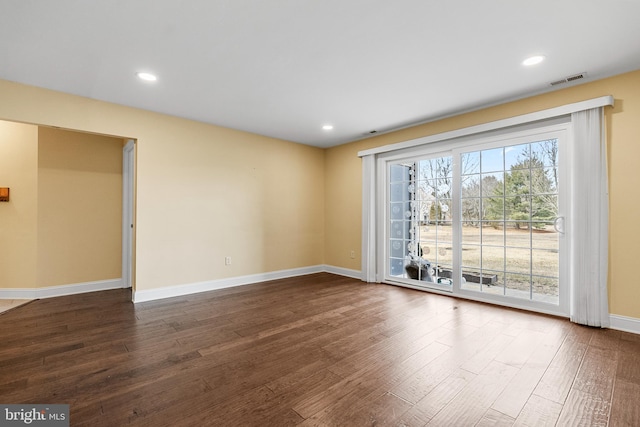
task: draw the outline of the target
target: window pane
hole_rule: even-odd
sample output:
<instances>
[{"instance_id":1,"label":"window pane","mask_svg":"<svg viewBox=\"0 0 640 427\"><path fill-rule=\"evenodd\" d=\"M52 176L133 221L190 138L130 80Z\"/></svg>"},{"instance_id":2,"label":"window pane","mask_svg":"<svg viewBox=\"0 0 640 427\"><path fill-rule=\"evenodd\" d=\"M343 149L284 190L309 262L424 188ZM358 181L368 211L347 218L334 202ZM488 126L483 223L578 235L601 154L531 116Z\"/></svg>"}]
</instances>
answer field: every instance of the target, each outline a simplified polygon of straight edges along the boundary
<instances>
[{"instance_id":1,"label":"window pane","mask_svg":"<svg viewBox=\"0 0 640 427\"><path fill-rule=\"evenodd\" d=\"M532 232L532 247L538 249L546 249L557 253L559 249L559 245L558 234L555 230L552 224L547 224L543 227L539 227L539 224L535 224L534 228Z\"/></svg>"},{"instance_id":2,"label":"window pane","mask_svg":"<svg viewBox=\"0 0 640 427\"><path fill-rule=\"evenodd\" d=\"M437 245L437 252L436 263L439 265L443 264L448 265L452 265L452 256L453 252L452 248L451 243L442 242Z\"/></svg>"},{"instance_id":3,"label":"window pane","mask_svg":"<svg viewBox=\"0 0 640 427\"><path fill-rule=\"evenodd\" d=\"M467 290L479 291L481 290L480 285L480 275L479 270L470 270L466 268L462 268L463 280L460 288Z\"/></svg>"},{"instance_id":4,"label":"window pane","mask_svg":"<svg viewBox=\"0 0 640 427\"><path fill-rule=\"evenodd\" d=\"M480 171L480 152L472 152L468 153L461 154L461 171L462 175L478 174Z\"/></svg>"},{"instance_id":5,"label":"window pane","mask_svg":"<svg viewBox=\"0 0 640 427\"><path fill-rule=\"evenodd\" d=\"M390 229L391 238L400 239L408 239L408 230L411 222L405 221L391 221L391 231Z\"/></svg>"},{"instance_id":6,"label":"window pane","mask_svg":"<svg viewBox=\"0 0 640 427\"><path fill-rule=\"evenodd\" d=\"M450 244L452 240L452 225L450 221L442 221L437 224L437 228L438 240L440 242L444 241Z\"/></svg>"},{"instance_id":7,"label":"window pane","mask_svg":"<svg viewBox=\"0 0 640 427\"><path fill-rule=\"evenodd\" d=\"M429 225L420 227L420 241L436 241L437 237L437 229L435 225L431 224Z\"/></svg>"},{"instance_id":8,"label":"window pane","mask_svg":"<svg viewBox=\"0 0 640 427\"><path fill-rule=\"evenodd\" d=\"M535 221L547 222L552 223L555 219L557 215L558 210L557 205L557 195L543 195L541 196L532 196L532 220Z\"/></svg>"},{"instance_id":9,"label":"window pane","mask_svg":"<svg viewBox=\"0 0 640 427\"><path fill-rule=\"evenodd\" d=\"M529 160L530 158L530 144L525 144L505 147L505 170L522 169L528 169L530 164Z\"/></svg>"},{"instance_id":10,"label":"window pane","mask_svg":"<svg viewBox=\"0 0 640 427\"><path fill-rule=\"evenodd\" d=\"M520 195L527 195L531 193L531 181L530 183L531 171L528 169L524 170L513 170L505 173L505 195L511 196Z\"/></svg>"},{"instance_id":11,"label":"window pane","mask_svg":"<svg viewBox=\"0 0 640 427\"><path fill-rule=\"evenodd\" d=\"M516 248L506 247L506 272L526 274L529 275L531 270L531 250L527 248Z\"/></svg>"},{"instance_id":12,"label":"window pane","mask_svg":"<svg viewBox=\"0 0 640 427\"><path fill-rule=\"evenodd\" d=\"M425 242L421 242L421 245L423 253L423 258L425 258L431 261L433 260L435 262L437 250L436 249L436 242L434 241L427 241Z\"/></svg>"},{"instance_id":13,"label":"window pane","mask_svg":"<svg viewBox=\"0 0 640 427\"><path fill-rule=\"evenodd\" d=\"M447 198L442 198L438 200L437 211L438 217L438 221L445 221L450 222L452 218L452 200Z\"/></svg>"},{"instance_id":14,"label":"window pane","mask_svg":"<svg viewBox=\"0 0 640 427\"><path fill-rule=\"evenodd\" d=\"M480 197L480 175L475 173L474 175L464 176L461 181L461 195L463 198L476 197Z\"/></svg>"},{"instance_id":15,"label":"window pane","mask_svg":"<svg viewBox=\"0 0 640 427\"><path fill-rule=\"evenodd\" d=\"M531 194L546 194L553 193L557 192L557 176L553 173L555 173L555 169L531 169Z\"/></svg>"},{"instance_id":16,"label":"window pane","mask_svg":"<svg viewBox=\"0 0 640 427\"><path fill-rule=\"evenodd\" d=\"M490 221L488 222L483 222L482 231L482 244L495 245L504 245L504 233L503 222Z\"/></svg>"},{"instance_id":17,"label":"window pane","mask_svg":"<svg viewBox=\"0 0 640 427\"><path fill-rule=\"evenodd\" d=\"M409 167L405 165L393 164L390 167L390 181L391 183L403 181L409 181Z\"/></svg>"},{"instance_id":18,"label":"window pane","mask_svg":"<svg viewBox=\"0 0 640 427\"><path fill-rule=\"evenodd\" d=\"M481 229L478 223L474 222L463 222L462 227L462 243L473 243L480 244L480 231Z\"/></svg>"},{"instance_id":19,"label":"window pane","mask_svg":"<svg viewBox=\"0 0 640 427\"><path fill-rule=\"evenodd\" d=\"M483 270L481 277L482 282L481 287L482 292L492 294L500 295L504 295L504 273L500 270L490 271L492 270Z\"/></svg>"},{"instance_id":20,"label":"window pane","mask_svg":"<svg viewBox=\"0 0 640 427\"><path fill-rule=\"evenodd\" d=\"M463 269L467 268L480 269L480 259L481 247L478 245L462 245L462 263Z\"/></svg>"},{"instance_id":21,"label":"window pane","mask_svg":"<svg viewBox=\"0 0 640 427\"><path fill-rule=\"evenodd\" d=\"M526 223L520 223L514 222L512 223L508 223L505 229L506 241L506 246L515 247L520 247L527 248L530 246L531 242L530 225Z\"/></svg>"},{"instance_id":22,"label":"window pane","mask_svg":"<svg viewBox=\"0 0 640 427\"><path fill-rule=\"evenodd\" d=\"M409 194L407 190L407 183L394 183L390 185L390 202L398 202L410 199L409 198Z\"/></svg>"},{"instance_id":23,"label":"window pane","mask_svg":"<svg viewBox=\"0 0 640 427\"><path fill-rule=\"evenodd\" d=\"M501 197L504 193L504 172L496 172L489 174L482 174L481 177L482 182L481 186L482 196L487 197L499 195Z\"/></svg>"},{"instance_id":24,"label":"window pane","mask_svg":"<svg viewBox=\"0 0 640 427\"><path fill-rule=\"evenodd\" d=\"M559 277L558 259L558 255L556 251L548 250L532 250L532 273L535 275L540 275L552 277Z\"/></svg>"},{"instance_id":25,"label":"window pane","mask_svg":"<svg viewBox=\"0 0 640 427\"><path fill-rule=\"evenodd\" d=\"M481 172L485 173L486 172L500 171L504 170L504 160L503 156L504 150L503 148L495 148L497 149L487 150L481 151Z\"/></svg>"},{"instance_id":26,"label":"window pane","mask_svg":"<svg viewBox=\"0 0 640 427\"><path fill-rule=\"evenodd\" d=\"M472 222L478 225L480 220L481 204L479 198L474 198L472 199L462 199L461 202L462 216L462 220L468 222Z\"/></svg>"},{"instance_id":27,"label":"window pane","mask_svg":"<svg viewBox=\"0 0 640 427\"><path fill-rule=\"evenodd\" d=\"M530 221L531 199L529 196L517 196L513 197L505 197L504 202L506 220L518 221L518 226L525 226Z\"/></svg>"},{"instance_id":28,"label":"window pane","mask_svg":"<svg viewBox=\"0 0 640 427\"><path fill-rule=\"evenodd\" d=\"M435 191L435 196L438 198L451 198L451 177L446 179L441 179L436 181L434 189Z\"/></svg>"},{"instance_id":29,"label":"window pane","mask_svg":"<svg viewBox=\"0 0 640 427\"><path fill-rule=\"evenodd\" d=\"M436 276L439 284L446 285L452 285L453 277L452 279L453 273L453 268L452 264L448 264L438 264L438 267L436 271Z\"/></svg>"},{"instance_id":30,"label":"window pane","mask_svg":"<svg viewBox=\"0 0 640 427\"><path fill-rule=\"evenodd\" d=\"M404 265L404 261L405 260L401 259L390 258L389 263L390 261L390 275L393 276L400 277L404 277L405 275Z\"/></svg>"},{"instance_id":31,"label":"window pane","mask_svg":"<svg viewBox=\"0 0 640 427\"><path fill-rule=\"evenodd\" d=\"M390 216L392 220L400 220L405 218L405 203L391 203L390 206Z\"/></svg>"},{"instance_id":32,"label":"window pane","mask_svg":"<svg viewBox=\"0 0 640 427\"><path fill-rule=\"evenodd\" d=\"M529 275L506 273L506 295L527 300L531 298L530 281L531 279Z\"/></svg>"},{"instance_id":33,"label":"window pane","mask_svg":"<svg viewBox=\"0 0 640 427\"><path fill-rule=\"evenodd\" d=\"M491 197L489 198L482 198L481 202L482 206L482 220L500 220L504 219L505 199L502 197Z\"/></svg>"},{"instance_id":34,"label":"window pane","mask_svg":"<svg viewBox=\"0 0 640 427\"><path fill-rule=\"evenodd\" d=\"M484 245L482 249L482 269L499 270L504 270L504 248L499 246L498 247L488 246Z\"/></svg>"},{"instance_id":35,"label":"window pane","mask_svg":"<svg viewBox=\"0 0 640 427\"><path fill-rule=\"evenodd\" d=\"M452 161L452 157L441 157L437 158L420 160L418 165L420 173L419 174L419 179L433 179L441 177L452 177L453 172L452 169L453 162Z\"/></svg>"},{"instance_id":36,"label":"window pane","mask_svg":"<svg viewBox=\"0 0 640 427\"><path fill-rule=\"evenodd\" d=\"M553 278L533 276L532 280L533 300L556 304L560 303L559 302L558 285L558 278Z\"/></svg>"},{"instance_id":37,"label":"window pane","mask_svg":"<svg viewBox=\"0 0 640 427\"><path fill-rule=\"evenodd\" d=\"M390 244L390 256L393 258L403 258L407 252L406 253L405 247L406 249L406 244L404 240L391 239Z\"/></svg>"},{"instance_id":38,"label":"window pane","mask_svg":"<svg viewBox=\"0 0 640 427\"><path fill-rule=\"evenodd\" d=\"M537 161L545 166L556 167L558 163L558 139L552 139L550 140L542 141L531 144L531 152L532 158L537 160Z\"/></svg>"},{"instance_id":39,"label":"window pane","mask_svg":"<svg viewBox=\"0 0 640 427\"><path fill-rule=\"evenodd\" d=\"M419 190L421 197L425 200L431 200L431 201L435 200L437 194L436 189L438 184L438 180L423 180L425 181L420 181Z\"/></svg>"},{"instance_id":40,"label":"window pane","mask_svg":"<svg viewBox=\"0 0 640 427\"><path fill-rule=\"evenodd\" d=\"M550 182L550 192L553 193L557 193L558 189L558 177L559 175L558 168L547 168L543 170L546 177Z\"/></svg>"}]
</instances>

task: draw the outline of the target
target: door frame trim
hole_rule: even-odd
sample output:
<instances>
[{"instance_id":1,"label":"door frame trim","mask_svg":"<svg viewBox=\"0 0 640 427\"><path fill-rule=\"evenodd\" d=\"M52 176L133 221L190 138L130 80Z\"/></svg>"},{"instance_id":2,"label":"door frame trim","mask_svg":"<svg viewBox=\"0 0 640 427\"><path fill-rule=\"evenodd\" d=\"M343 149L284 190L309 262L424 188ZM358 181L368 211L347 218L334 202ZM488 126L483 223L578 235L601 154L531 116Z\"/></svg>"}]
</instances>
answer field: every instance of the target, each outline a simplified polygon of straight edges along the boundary
<instances>
[{"instance_id":1,"label":"door frame trim","mask_svg":"<svg viewBox=\"0 0 640 427\"><path fill-rule=\"evenodd\" d=\"M122 194L123 198L122 203L122 283L124 288L128 288L133 286L133 255L134 227L135 221L134 214L135 172L135 140L129 139L123 150L123 189Z\"/></svg>"}]
</instances>

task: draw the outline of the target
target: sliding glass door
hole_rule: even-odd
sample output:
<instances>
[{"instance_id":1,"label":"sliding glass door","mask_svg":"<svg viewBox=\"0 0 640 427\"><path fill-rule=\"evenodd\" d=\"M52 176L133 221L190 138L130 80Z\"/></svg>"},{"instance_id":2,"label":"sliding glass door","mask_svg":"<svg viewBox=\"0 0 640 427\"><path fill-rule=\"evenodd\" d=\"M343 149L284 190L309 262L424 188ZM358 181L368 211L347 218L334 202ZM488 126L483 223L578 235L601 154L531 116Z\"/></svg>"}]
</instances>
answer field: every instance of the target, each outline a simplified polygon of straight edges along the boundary
<instances>
[{"instance_id":1,"label":"sliding glass door","mask_svg":"<svg viewBox=\"0 0 640 427\"><path fill-rule=\"evenodd\" d=\"M559 272L559 212L558 189L559 179L558 138L482 150L469 151L461 153L461 185L460 189L462 229L461 248L462 289L558 304Z\"/></svg>"},{"instance_id":2,"label":"sliding glass door","mask_svg":"<svg viewBox=\"0 0 640 427\"><path fill-rule=\"evenodd\" d=\"M561 188L563 177L561 159L563 132L539 132L528 135L516 135L499 140L473 141L466 146L462 145L429 153L427 149L420 153L387 161L387 225L386 280L411 286L435 289L476 298L507 303L512 300L517 305L537 305L552 312L564 311L562 283L564 209Z\"/></svg>"}]
</instances>

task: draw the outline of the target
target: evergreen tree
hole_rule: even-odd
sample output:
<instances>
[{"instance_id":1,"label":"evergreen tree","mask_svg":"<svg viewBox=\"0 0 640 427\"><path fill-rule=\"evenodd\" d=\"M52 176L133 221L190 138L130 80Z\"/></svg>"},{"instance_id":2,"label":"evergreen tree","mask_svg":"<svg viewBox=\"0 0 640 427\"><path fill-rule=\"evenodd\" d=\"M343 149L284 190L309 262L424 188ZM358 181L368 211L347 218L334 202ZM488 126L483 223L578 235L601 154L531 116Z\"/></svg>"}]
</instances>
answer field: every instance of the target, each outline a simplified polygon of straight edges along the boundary
<instances>
[{"instance_id":1,"label":"evergreen tree","mask_svg":"<svg viewBox=\"0 0 640 427\"><path fill-rule=\"evenodd\" d=\"M535 151L519 159L517 163L511 166L510 171L505 172L504 185L496 185L490 194L485 193L487 219L499 220L503 218L509 221L514 221L515 227L520 228L527 225L530 220L535 228L544 228L545 222L552 221L558 213L555 181L557 174L555 168L544 168L545 164Z\"/></svg>"}]
</instances>

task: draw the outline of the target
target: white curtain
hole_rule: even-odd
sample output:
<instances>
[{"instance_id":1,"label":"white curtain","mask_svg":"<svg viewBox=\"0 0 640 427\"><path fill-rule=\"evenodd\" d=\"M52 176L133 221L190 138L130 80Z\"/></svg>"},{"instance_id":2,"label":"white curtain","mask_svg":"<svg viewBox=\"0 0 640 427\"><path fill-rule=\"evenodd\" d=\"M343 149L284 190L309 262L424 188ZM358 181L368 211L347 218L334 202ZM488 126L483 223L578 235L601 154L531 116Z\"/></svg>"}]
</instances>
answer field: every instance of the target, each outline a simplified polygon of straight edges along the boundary
<instances>
[{"instance_id":1,"label":"white curtain","mask_svg":"<svg viewBox=\"0 0 640 427\"><path fill-rule=\"evenodd\" d=\"M590 326L609 327L609 316L607 292L608 262L608 190L606 144L603 107L572 113L573 136L569 147L570 187L571 208L570 219L567 223L569 235L569 259L570 315L571 321Z\"/></svg>"}]
</instances>

